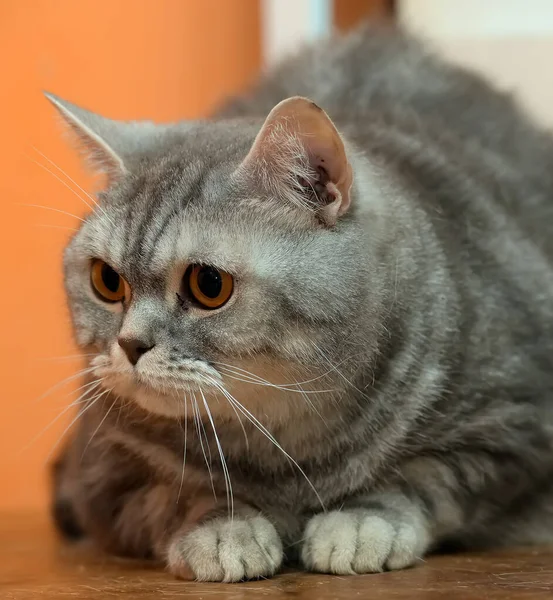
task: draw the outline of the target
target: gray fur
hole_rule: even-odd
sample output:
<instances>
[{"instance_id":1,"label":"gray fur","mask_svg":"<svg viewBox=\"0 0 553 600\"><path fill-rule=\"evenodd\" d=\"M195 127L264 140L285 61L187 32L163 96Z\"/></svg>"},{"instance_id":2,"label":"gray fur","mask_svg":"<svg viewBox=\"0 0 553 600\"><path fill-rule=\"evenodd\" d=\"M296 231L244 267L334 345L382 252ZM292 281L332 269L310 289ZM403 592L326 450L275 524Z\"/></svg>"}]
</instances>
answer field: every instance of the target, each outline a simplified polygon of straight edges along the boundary
<instances>
[{"instance_id":1,"label":"gray fur","mask_svg":"<svg viewBox=\"0 0 553 600\"><path fill-rule=\"evenodd\" d=\"M104 143L123 159L124 168L65 251L66 286L78 342L99 354L92 362L106 389L114 389L87 410L57 472L58 498L70 503L81 528L116 552L166 557L173 572L181 575L183 559L198 578L231 580L271 574L278 568L280 540L268 542L266 560L251 536L226 528L220 510L228 511L224 470L199 388L203 389L229 470L239 528L250 519L268 540L274 525L291 559L296 551L307 568L337 573L368 572L405 567L445 543L469 547L553 541L553 236L553 141L522 115L515 102L473 75L442 63L402 34L366 28L356 34L306 50L268 74L251 93L226 105L216 120L161 127L151 142L122 144L130 127L112 122L102 132ZM287 201L288 190L276 191L236 174L266 116L281 99L305 95L325 109L343 135L354 174L352 207L331 229L317 224L311 211ZM236 276L236 293L225 308L206 317L177 301L178 282L189 262L213 264ZM88 266L93 257L103 258L126 279L134 292L129 308L102 305L90 292ZM111 371L116 336L123 330L155 337L156 347L137 369L149 390L133 381L132 369L119 358L119 375ZM208 546L214 530L234 536L227 547L257 548L242 566ZM218 502L192 528L182 525L196 497L209 497L212 479ZM215 379L278 439L282 452L212 385ZM220 363L231 364L279 386L237 381ZM193 398L197 401L205 433L192 420ZM158 498L155 522L146 509L152 492ZM93 123L81 108L75 118L93 128ZM184 406L189 420L184 448Z\"/></svg>"}]
</instances>

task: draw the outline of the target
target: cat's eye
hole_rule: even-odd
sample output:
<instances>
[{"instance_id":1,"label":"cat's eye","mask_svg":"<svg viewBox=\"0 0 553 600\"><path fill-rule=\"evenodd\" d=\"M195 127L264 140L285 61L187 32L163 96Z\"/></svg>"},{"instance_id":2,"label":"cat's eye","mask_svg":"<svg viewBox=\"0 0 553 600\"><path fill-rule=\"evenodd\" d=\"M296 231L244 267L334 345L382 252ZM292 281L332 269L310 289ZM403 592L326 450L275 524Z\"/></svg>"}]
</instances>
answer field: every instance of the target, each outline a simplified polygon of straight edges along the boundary
<instances>
[{"instance_id":1,"label":"cat's eye","mask_svg":"<svg viewBox=\"0 0 553 600\"><path fill-rule=\"evenodd\" d=\"M97 259L92 262L91 269L91 282L93 289L96 293L103 301L113 303L122 301L125 297L125 281L112 267L100 259Z\"/></svg>"},{"instance_id":2,"label":"cat's eye","mask_svg":"<svg viewBox=\"0 0 553 600\"><path fill-rule=\"evenodd\" d=\"M184 281L189 291L190 296L203 308L212 310L222 307L230 298L232 294L234 285L233 279L231 275L225 272L210 266L202 265L191 265L187 270L185 274Z\"/></svg>"}]
</instances>

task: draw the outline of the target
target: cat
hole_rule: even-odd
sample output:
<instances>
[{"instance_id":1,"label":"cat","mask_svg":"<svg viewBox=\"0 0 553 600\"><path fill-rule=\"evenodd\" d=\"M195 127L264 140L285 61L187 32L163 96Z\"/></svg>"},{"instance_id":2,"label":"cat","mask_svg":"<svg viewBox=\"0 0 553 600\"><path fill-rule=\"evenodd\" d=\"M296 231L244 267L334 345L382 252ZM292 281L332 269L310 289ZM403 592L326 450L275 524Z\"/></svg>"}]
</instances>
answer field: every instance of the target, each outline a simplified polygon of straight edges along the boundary
<instances>
[{"instance_id":1,"label":"cat","mask_svg":"<svg viewBox=\"0 0 553 600\"><path fill-rule=\"evenodd\" d=\"M55 464L53 509L58 527L70 537L88 536L108 552L160 560L178 577L230 582L274 575L287 560L311 571L344 575L407 568L441 547L480 548L501 545L551 543L553 535L553 139L528 119L514 100L475 75L446 63L420 42L397 30L366 26L356 32L305 48L267 73L248 93L228 101L210 120L161 125L110 120L48 95L94 167L108 178L95 207L68 245L64 257L65 284L77 343L91 358L77 428Z\"/></svg>"}]
</instances>

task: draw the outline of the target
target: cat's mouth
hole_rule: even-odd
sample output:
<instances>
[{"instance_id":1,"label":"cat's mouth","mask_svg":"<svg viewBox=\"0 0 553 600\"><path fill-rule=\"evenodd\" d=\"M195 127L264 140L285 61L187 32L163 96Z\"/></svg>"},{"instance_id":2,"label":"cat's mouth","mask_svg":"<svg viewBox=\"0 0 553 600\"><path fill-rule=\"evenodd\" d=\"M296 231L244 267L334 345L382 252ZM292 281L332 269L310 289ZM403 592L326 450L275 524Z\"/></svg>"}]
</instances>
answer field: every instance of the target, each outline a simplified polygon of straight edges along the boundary
<instances>
[{"instance_id":1,"label":"cat's mouth","mask_svg":"<svg viewBox=\"0 0 553 600\"><path fill-rule=\"evenodd\" d=\"M133 367L106 354L97 355L90 363L94 369L93 374L101 380L101 386L122 398L133 401L149 412L168 417L182 417L186 409L187 400L217 390L222 384L221 374L203 361L193 360L182 362L178 369L161 365L159 361L151 365L146 361L141 365Z\"/></svg>"}]
</instances>

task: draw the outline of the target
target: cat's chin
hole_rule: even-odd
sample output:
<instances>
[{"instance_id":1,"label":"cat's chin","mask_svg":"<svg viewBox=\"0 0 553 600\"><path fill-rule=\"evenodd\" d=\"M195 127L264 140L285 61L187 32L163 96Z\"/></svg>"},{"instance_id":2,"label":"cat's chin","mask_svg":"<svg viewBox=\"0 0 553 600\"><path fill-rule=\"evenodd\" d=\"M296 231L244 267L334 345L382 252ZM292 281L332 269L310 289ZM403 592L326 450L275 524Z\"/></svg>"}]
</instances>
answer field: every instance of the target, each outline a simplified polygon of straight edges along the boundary
<instances>
[{"instance_id":1,"label":"cat's chin","mask_svg":"<svg viewBox=\"0 0 553 600\"><path fill-rule=\"evenodd\" d=\"M153 385L149 383L136 382L123 379L115 384L110 384L113 388L113 393L118 395L125 399L133 402L138 406L152 415L180 419L193 414L191 405L193 400L200 414L204 412L202 399L211 396L209 386L200 386L192 382L181 389L177 388L166 389L166 387Z\"/></svg>"},{"instance_id":2,"label":"cat's chin","mask_svg":"<svg viewBox=\"0 0 553 600\"><path fill-rule=\"evenodd\" d=\"M158 392L141 386L136 388L133 393L131 399L141 408L154 415L169 418L175 418L179 419L184 417L186 413L184 395L184 391L180 399L176 394L167 394L162 392Z\"/></svg>"},{"instance_id":3,"label":"cat's chin","mask_svg":"<svg viewBox=\"0 0 553 600\"><path fill-rule=\"evenodd\" d=\"M191 414L191 397L201 397L201 393L206 394L205 390L200 391L199 387L190 386L186 389L181 391L175 390L168 391L144 384L125 382L121 382L113 387L113 393L117 394L126 400L131 401L144 410L153 415L169 418L180 419Z\"/></svg>"}]
</instances>

